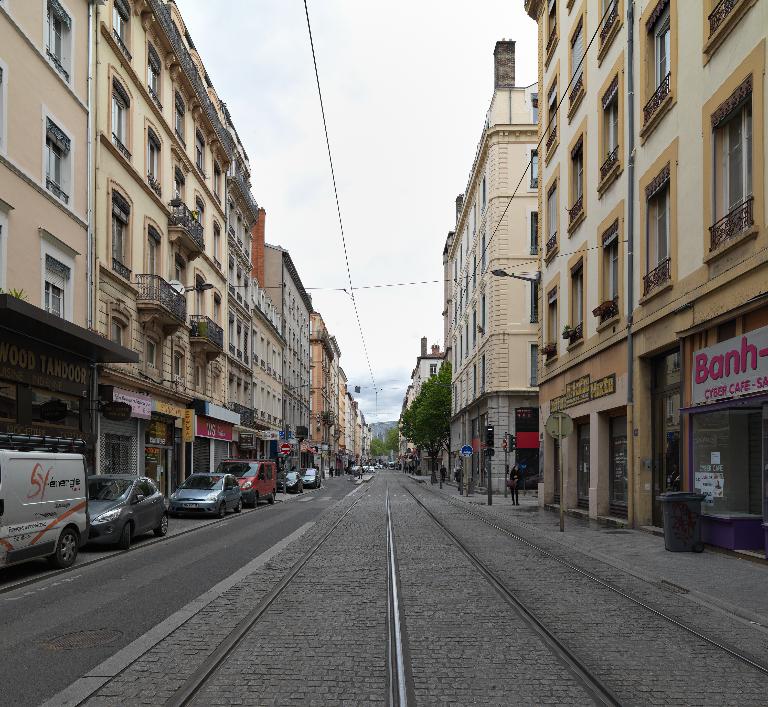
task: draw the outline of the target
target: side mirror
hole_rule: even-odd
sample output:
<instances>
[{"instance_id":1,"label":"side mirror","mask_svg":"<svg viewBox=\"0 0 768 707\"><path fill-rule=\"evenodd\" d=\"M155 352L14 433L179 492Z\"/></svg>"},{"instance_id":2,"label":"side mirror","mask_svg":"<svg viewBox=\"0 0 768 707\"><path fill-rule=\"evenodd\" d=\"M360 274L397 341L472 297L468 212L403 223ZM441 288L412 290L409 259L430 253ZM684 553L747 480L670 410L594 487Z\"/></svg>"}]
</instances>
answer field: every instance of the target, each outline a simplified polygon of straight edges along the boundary
<instances>
[{"instance_id":1,"label":"side mirror","mask_svg":"<svg viewBox=\"0 0 768 707\"><path fill-rule=\"evenodd\" d=\"M137 493L133 498L132 502L133 504L137 504L141 502L145 499L144 495L140 493Z\"/></svg>"}]
</instances>

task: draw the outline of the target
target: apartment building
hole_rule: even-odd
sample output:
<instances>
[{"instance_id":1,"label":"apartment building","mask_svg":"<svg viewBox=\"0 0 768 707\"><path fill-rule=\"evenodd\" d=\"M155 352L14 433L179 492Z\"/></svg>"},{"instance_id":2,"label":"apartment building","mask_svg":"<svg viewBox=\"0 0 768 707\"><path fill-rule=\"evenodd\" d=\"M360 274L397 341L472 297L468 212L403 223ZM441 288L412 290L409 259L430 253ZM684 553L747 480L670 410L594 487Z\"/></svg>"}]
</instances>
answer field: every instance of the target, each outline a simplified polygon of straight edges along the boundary
<instances>
[{"instance_id":1,"label":"apartment building","mask_svg":"<svg viewBox=\"0 0 768 707\"><path fill-rule=\"evenodd\" d=\"M343 369L339 366L338 373L338 388L337 392L338 402L336 433L337 461L337 470L344 470L348 465L347 436L346 428L347 422L347 387L348 379Z\"/></svg>"},{"instance_id":2,"label":"apartment building","mask_svg":"<svg viewBox=\"0 0 768 707\"><path fill-rule=\"evenodd\" d=\"M0 364L0 447L10 447L28 437L60 444L54 448L84 451L90 472L96 469L96 397L97 363L137 361L138 357L130 348L108 341L94 332L94 317L88 283L93 280L92 251L94 229L89 178L92 155L87 134L95 112L89 92L89 26L94 10L92 3L81 0L71 2L4 0L0 2Z\"/></svg>"},{"instance_id":3,"label":"apartment building","mask_svg":"<svg viewBox=\"0 0 768 707\"><path fill-rule=\"evenodd\" d=\"M335 340L329 333L322 317L318 312L312 312L310 318L311 386L311 408L310 437L312 446L317 448L316 463L323 474L327 471L332 457L335 465L335 456L331 447L335 436L337 405L335 398L333 370L338 350ZM339 385L336 381L336 392Z\"/></svg>"},{"instance_id":4,"label":"apartment building","mask_svg":"<svg viewBox=\"0 0 768 707\"><path fill-rule=\"evenodd\" d=\"M537 157L536 150L538 86L515 87L515 42L505 40L497 42L494 51L494 90L465 191L456 199L456 226L447 252L452 282L450 330L448 340L452 356L452 400L451 443L454 456L463 445L472 444L475 454L462 462L470 482L486 483L487 470L491 469L495 488L504 488L504 457L487 455L483 451L484 428L493 425L499 448L504 434L515 432L516 410L537 408L536 382L538 294L536 278L537 182ZM538 452L532 449L527 464L538 467ZM529 278L522 281L508 275ZM534 172L527 169L532 160Z\"/></svg>"},{"instance_id":5,"label":"apartment building","mask_svg":"<svg viewBox=\"0 0 768 707\"><path fill-rule=\"evenodd\" d=\"M311 298L304 287L289 252L278 246L266 244L264 262L266 284L262 287L274 295L274 303L281 318L284 347L282 377L283 399L283 437L293 446L294 454L287 462L303 468L312 463L311 456L306 448L299 450L299 438L306 440L310 435L310 346L309 341L310 315L313 310Z\"/></svg>"},{"instance_id":6,"label":"apartment building","mask_svg":"<svg viewBox=\"0 0 768 707\"><path fill-rule=\"evenodd\" d=\"M546 90L547 106L540 125L545 144L540 196L544 217L542 361L540 368L542 413L565 409L576 421L576 432L562 444L565 505L582 508L592 516L625 516L631 525L661 525L660 492L672 489L698 489L704 493L704 541L734 549L764 548L762 465L768 446L763 424L765 365L759 355L766 332L766 224L764 115L767 9L765 2L705 2L690 4L672 0L586 0L579 2L527 0L525 9L539 23L540 83ZM544 497L557 502L559 450L546 438ZM591 51L584 51L597 32Z\"/></svg>"}]
</instances>

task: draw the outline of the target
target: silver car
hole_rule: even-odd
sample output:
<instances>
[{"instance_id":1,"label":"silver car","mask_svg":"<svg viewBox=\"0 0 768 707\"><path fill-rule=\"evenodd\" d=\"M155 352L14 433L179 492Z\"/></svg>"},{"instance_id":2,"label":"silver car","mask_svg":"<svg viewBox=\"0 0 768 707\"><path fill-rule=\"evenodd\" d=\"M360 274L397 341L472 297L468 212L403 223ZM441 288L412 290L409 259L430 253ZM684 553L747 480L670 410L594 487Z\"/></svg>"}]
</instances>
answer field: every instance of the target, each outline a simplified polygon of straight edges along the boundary
<instances>
[{"instance_id":1,"label":"silver car","mask_svg":"<svg viewBox=\"0 0 768 707\"><path fill-rule=\"evenodd\" d=\"M90 518L89 540L90 544L117 545L122 549L128 549L134 537L151 531L160 538L168 533L168 518L164 498L151 479L132 475L96 475L88 478L88 507Z\"/></svg>"},{"instance_id":2,"label":"silver car","mask_svg":"<svg viewBox=\"0 0 768 707\"><path fill-rule=\"evenodd\" d=\"M194 515L215 515L222 518L229 509L239 514L243 507L240 487L236 478L231 474L193 474L184 481L170 497L170 504L169 508L171 515L189 514Z\"/></svg>"}]
</instances>

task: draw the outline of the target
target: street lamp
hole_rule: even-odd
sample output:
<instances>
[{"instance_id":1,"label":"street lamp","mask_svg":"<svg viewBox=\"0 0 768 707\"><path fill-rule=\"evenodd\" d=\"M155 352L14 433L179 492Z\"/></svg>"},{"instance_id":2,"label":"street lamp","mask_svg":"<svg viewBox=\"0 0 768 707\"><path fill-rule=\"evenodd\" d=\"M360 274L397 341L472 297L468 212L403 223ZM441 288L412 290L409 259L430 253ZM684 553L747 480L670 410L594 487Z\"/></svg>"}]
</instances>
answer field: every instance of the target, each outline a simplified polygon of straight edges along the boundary
<instances>
[{"instance_id":1,"label":"street lamp","mask_svg":"<svg viewBox=\"0 0 768 707\"><path fill-rule=\"evenodd\" d=\"M201 283L197 284L188 286L184 286L184 292L188 292L192 291L201 292L209 290L214 288L214 283Z\"/></svg>"},{"instance_id":2,"label":"street lamp","mask_svg":"<svg viewBox=\"0 0 768 707\"><path fill-rule=\"evenodd\" d=\"M502 269L496 269L491 271L491 274L498 277L508 277L523 280L529 282L536 283L540 282L541 278L541 272L536 272L533 276L527 275L520 275L512 273L509 273Z\"/></svg>"}]
</instances>

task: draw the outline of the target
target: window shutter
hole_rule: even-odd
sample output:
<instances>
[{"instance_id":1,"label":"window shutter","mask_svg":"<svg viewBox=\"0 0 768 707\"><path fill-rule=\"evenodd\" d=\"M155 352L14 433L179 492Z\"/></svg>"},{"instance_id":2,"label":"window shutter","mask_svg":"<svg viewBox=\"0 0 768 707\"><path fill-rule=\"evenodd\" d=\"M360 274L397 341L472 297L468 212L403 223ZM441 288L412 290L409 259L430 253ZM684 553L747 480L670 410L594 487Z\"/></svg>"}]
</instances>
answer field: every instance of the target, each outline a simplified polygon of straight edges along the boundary
<instances>
[{"instance_id":1,"label":"window shutter","mask_svg":"<svg viewBox=\"0 0 768 707\"><path fill-rule=\"evenodd\" d=\"M46 280L62 290L64 290L70 277L70 268L55 258L50 255L46 254L45 260Z\"/></svg>"},{"instance_id":2,"label":"window shutter","mask_svg":"<svg viewBox=\"0 0 768 707\"><path fill-rule=\"evenodd\" d=\"M48 14L57 19L65 26L67 30L71 30L71 19L69 15L58 0L48 0Z\"/></svg>"},{"instance_id":3,"label":"window shutter","mask_svg":"<svg viewBox=\"0 0 768 707\"><path fill-rule=\"evenodd\" d=\"M130 205L126 199L120 194L116 192L113 192L112 199L112 209L113 215L126 224L128 223L130 214Z\"/></svg>"},{"instance_id":4,"label":"window shutter","mask_svg":"<svg viewBox=\"0 0 768 707\"><path fill-rule=\"evenodd\" d=\"M126 0L114 0L115 8L121 17L125 22L128 22L130 18L130 8Z\"/></svg>"},{"instance_id":5,"label":"window shutter","mask_svg":"<svg viewBox=\"0 0 768 707\"><path fill-rule=\"evenodd\" d=\"M66 154L70 152L70 140L58 126L48 117L46 120L46 137L50 140Z\"/></svg>"},{"instance_id":6,"label":"window shutter","mask_svg":"<svg viewBox=\"0 0 768 707\"><path fill-rule=\"evenodd\" d=\"M584 39L583 26L580 26L573 40L572 53L572 67L573 75L576 76L581 75L583 66L582 61L584 50Z\"/></svg>"},{"instance_id":7,"label":"window shutter","mask_svg":"<svg viewBox=\"0 0 768 707\"><path fill-rule=\"evenodd\" d=\"M148 236L158 244L161 242L161 237L158 231L154 227L150 225L148 228Z\"/></svg>"},{"instance_id":8,"label":"window shutter","mask_svg":"<svg viewBox=\"0 0 768 707\"><path fill-rule=\"evenodd\" d=\"M156 50L152 44L148 44L148 62L154 73L159 74L161 73L161 61L159 56Z\"/></svg>"},{"instance_id":9,"label":"window shutter","mask_svg":"<svg viewBox=\"0 0 768 707\"><path fill-rule=\"evenodd\" d=\"M126 108L130 107L130 99L127 92L120 82L113 78L113 89L125 104Z\"/></svg>"}]
</instances>

